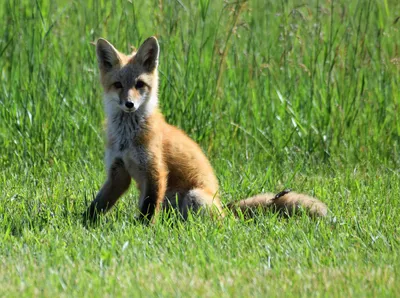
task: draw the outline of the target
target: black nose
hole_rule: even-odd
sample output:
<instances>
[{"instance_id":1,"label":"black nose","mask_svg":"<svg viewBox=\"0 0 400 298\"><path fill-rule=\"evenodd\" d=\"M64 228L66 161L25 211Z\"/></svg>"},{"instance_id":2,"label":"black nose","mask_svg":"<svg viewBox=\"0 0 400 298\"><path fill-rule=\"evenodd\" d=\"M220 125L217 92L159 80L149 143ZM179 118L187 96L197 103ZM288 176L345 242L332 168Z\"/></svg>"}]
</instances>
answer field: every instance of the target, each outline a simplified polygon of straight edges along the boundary
<instances>
[{"instance_id":1,"label":"black nose","mask_svg":"<svg viewBox=\"0 0 400 298\"><path fill-rule=\"evenodd\" d=\"M125 103L125 106L130 109L134 107L134 104L132 102L128 101Z\"/></svg>"}]
</instances>

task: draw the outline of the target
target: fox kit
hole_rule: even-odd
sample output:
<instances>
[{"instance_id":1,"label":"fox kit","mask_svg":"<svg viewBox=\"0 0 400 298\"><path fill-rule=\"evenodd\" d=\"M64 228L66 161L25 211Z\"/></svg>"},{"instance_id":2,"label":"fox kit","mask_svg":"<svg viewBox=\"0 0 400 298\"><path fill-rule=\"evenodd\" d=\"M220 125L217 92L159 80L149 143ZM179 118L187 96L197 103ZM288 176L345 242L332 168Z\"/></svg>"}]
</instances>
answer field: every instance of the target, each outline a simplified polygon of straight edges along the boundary
<instances>
[{"instance_id":1,"label":"fox kit","mask_svg":"<svg viewBox=\"0 0 400 298\"><path fill-rule=\"evenodd\" d=\"M122 54L105 39L98 39L96 46L96 51L104 94L104 102L107 119L107 143L105 157L107 180L84 215L85 219L94 221L98 214L108 211L129 188L132 178L136 181L140 194L139 202L140 220L149 221L162 209L173 208L179 211L183 218L187 218L189 210L209 209L219 217L224 217L224 210L218 195L218 182L211 165L199 146L181 130L167 123L158 108L158 60L160 48L156 37L149 37L137 51L129 55ZM272 208L291 212L301 207L313 216L326 216L327 206L315 198L287 191L275 195L270 193L260 195L227 205L236 215L239 210L246 213L256 208Z\"/></svg>"}]
</instances>

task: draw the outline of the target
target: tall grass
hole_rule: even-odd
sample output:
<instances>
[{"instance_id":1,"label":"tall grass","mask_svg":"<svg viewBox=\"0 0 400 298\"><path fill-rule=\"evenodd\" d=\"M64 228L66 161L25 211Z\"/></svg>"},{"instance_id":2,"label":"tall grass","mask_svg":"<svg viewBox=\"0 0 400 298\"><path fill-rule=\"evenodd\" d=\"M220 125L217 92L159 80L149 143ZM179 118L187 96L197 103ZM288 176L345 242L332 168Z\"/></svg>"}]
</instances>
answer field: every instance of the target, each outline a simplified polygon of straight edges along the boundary
<instances>
[{"instance_id":1,"label":"tall grass","mask_svg":"<svg viewBox=\"0 0 400 298\"><path fill-rule=\"evenodd\" d=\"M299 295L330 296L399 296L399 202L399 169L400 39L399 2L390 0L316 1L139 1L92 1L4 0L0 5L0 293L9 296L96 295L139 296ZM160 106L168 121L182 128L199 143L210 158L219 178L224 202L264 191L277 191L289 187L318 196L327 203L331 211L329 220L314 221L302 216L286 220L269 213L249 222L228 220L222 227L208 220L174 221L143 227L134 223L137 193L133 188L95 230L85 230L80 223L80 215L95 194L104 179L103 160L103 109L93 42L99 37L105 37L122 51L128 52L150 35L157 35L161 46L160 69Z\"/></svg>"}]
</instances>

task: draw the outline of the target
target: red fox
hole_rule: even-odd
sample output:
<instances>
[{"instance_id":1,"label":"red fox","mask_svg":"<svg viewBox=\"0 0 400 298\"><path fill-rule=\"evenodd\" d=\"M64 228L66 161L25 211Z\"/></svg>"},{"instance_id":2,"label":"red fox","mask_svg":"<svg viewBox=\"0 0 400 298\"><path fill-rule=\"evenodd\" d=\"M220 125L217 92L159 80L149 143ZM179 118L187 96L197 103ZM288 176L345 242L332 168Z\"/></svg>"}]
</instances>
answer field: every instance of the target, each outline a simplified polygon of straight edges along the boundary
<instances>
[{"instance_id":1,"label":"red fox","mask_svg":"<svg viewBox=\"0 0 400 298\"><path fill-rule=\"evenodd\" d=\"M158 61L160 49L156 37L151 37L144 41L138 50L129 55L121 53L105 39L98 39L96 46L96 51L102 84L104 91L104 102L107 119L107 141L105 161L108 178L84 215L84 219L94 221L100 213L107 212L128 189L133 177L140 192L139 205L139 218L146 222L152 221L154 215L163 209L175 208L185 220L189 211L210 210L219 217L224 217L225 213L218 194L218 182L211 164L199 146L181 130L167 123L158 108ZM312 216L324 217L327 213L327 207L321 201L303 194L287 191L275 195L270 193L263 194L237 202L228 204L227 207L234 215L241 211L246 214L257 208L270 208L292 212L301 207Z\"/></svg>"}]
</instances>

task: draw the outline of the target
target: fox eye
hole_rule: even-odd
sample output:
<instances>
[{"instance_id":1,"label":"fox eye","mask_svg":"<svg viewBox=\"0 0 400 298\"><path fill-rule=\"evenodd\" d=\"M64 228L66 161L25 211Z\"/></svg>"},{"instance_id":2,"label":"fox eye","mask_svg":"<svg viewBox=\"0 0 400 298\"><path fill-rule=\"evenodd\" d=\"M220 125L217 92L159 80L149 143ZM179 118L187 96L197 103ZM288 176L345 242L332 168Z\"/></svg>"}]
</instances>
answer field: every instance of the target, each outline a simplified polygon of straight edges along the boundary
<instances>
[{"instance_id":1,"label":"fox eye","mask_svg":"<svg viewBox=\"0 0 400 298\"><path fill-rule=\"evenodd\" d=\"M139 80L138 80L135 85L135 89L140 89L144 87L145 85L145 83L143 81Z\"/></svg>"},{"instance_id":2,"label":"fox eye","mask_svg":"<svg viewBox=\"0 0 400 298\"><path fill-rule=\"evenodd\" d=\"M115 82L115 84L114 82L112 86L117 89L122 89L123 87L121 83L122 82Z\"/></svg>"}]
</instances>

